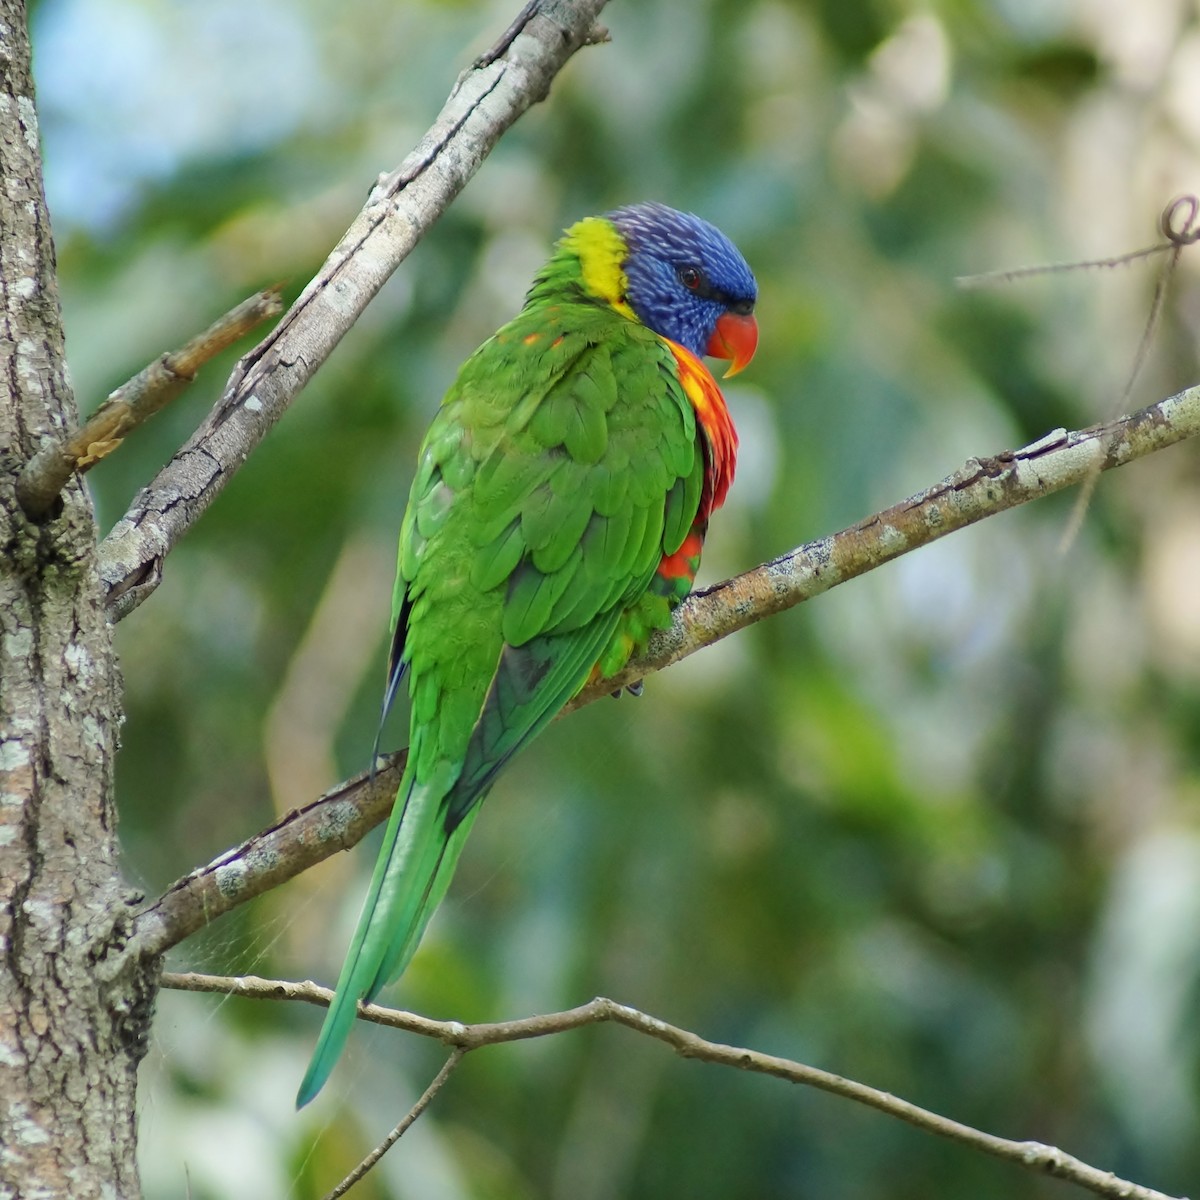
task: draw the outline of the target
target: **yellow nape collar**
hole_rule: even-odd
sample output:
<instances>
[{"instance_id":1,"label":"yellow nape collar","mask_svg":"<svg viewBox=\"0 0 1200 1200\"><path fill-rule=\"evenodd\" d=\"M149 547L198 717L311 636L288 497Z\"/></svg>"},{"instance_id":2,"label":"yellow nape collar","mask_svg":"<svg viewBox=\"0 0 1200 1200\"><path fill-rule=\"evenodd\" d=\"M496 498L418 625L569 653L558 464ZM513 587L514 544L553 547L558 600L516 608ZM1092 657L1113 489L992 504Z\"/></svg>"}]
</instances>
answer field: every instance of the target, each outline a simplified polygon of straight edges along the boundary
<instances>
[{"instance_id":1,"label":"yellow nape collar","mask_svg":"<svg viewBox=\"0 0 1200 1200\"><path fill-rule=\"evenodd\" d=\"M577 222L567 230L561 244L564 248L575 253L580 263L582 281L586 290L630 319L637 319L626 299L628 282L622 264L628 252L626 244L613 224L604 218L590 217Z\"/></svg>"}]
</instances>

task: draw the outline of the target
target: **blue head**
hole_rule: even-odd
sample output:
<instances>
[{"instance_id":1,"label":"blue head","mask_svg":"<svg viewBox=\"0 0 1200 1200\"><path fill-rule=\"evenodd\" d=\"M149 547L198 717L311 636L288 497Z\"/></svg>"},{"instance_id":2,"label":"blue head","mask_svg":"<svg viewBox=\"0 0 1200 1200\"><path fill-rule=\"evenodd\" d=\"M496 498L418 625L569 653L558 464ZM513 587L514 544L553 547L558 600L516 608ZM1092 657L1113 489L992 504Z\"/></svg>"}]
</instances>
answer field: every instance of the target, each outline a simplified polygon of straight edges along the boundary
<instances>
[{"instance_id":1,"label":"blue head","mask_svg":"<svg viewBox=\"0 0 1200 1200\"><path fill-rule=\"evenodd\" d=\"M730 375L745 366L752 356L757 342L757 327L752 316L757 296L756 280L740 252L724 234L702 219L654 202L622 207L606 214L629 250L621 265L627 282L625 300L643 324L700 356L706 354L733 360Z\"/></svg>"}]
</instances>

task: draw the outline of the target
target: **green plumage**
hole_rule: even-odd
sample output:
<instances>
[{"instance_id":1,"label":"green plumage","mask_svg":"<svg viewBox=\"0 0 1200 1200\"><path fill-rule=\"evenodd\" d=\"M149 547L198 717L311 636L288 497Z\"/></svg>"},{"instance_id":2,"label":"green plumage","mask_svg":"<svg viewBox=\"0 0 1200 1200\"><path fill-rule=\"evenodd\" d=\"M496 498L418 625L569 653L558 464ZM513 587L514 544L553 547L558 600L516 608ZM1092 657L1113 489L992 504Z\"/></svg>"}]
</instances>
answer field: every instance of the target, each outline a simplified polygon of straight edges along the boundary
<instances>
[{"instance_id":1,"label":"green plumage","mask_svg":"<svg viewBox=\"0 0 1200 1200\"><path fill-rule=\"evenodd\" d=\"M539 274L524 310L466 361L425 437L401 533L393 615L392 673L407 669L412 706L409 758L358 928L298 1101L303 1105L319 1091L341 1050L360 999L370 1000L407 965L446 887L480 803L504 763L549 722L598 667L611 674L654 627L665 625L677 596L670 587L651 588L660 560L678 550L697 516L706 469L694 411L681 385L674 355L659 336L584 290L578 258L562 249Z\"/></svg>"}]
</instances>

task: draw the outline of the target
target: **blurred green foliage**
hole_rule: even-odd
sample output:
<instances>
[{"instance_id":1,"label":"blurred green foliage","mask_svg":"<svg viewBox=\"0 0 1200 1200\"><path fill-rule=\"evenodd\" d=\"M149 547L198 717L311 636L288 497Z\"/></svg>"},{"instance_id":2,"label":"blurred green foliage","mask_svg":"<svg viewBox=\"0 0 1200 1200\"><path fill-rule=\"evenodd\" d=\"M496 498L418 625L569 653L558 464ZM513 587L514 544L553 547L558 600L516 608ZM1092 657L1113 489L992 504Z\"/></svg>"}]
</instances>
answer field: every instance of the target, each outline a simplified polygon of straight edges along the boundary
<instances>
[{"instance_id":1,"label":"blurred green foliage","mask_svg":"<svg viewBox=\"0 0 1200 1200\"><path fill-rule=\"evenodd\" d=\"M119 628L128 707L118 784L129 873L151 893L367 762L381 685L394 540L420 435L459 360L512 313L556 232L577 217L635 199L660 199L711 218L737 241L759 274L762 344L753 368L726 389L744 437L741 476L711 535L702 578L712 581L849 523L985 454L1111 415L1120 401L1158 269L1152 265L963 292L954 276L1025 263L1107 255L1152 242L1158 211L1175 191L1198 186L1200 29L1188 5L1008 0L614 0L605 13L613 43L582 52L391 282L284 421L168 562L163 587ZM810 1061L1007 1137L1039 1139L1159 1189L1193 1193L1200 1178L1200 828L1200 512L1196 446L1188 444L1103 478L1074 545L1060 552L1071 497L990 520L724 643L649 681L644 698L597 705L550 730L497 785L444 907L394 1001L437 1016L484 1021L569 1006L602 992L715 1038ZM378 172L397 164L437 111L457 72L510 21L517 0L446 3L42 0L34 14L41 108L72 371L83 408L254 289L283 278L294 296L348 223ZM355 1196L582 1200L788 1196L854 1200L1068 1195L1068 1190L833 1098L681 1060L624 1030L602 1029L477 1053ZM165 994L146 1076L141 1149L148 1197L318 1196L385 1133L438 1069L440 1051L414 1038L364 1028L322 1099L298 1117L290 1106L319 1018L303 1009ZM176 965L333 981L373 856L369 845L222 922L179 950ZM189 432L218 393L232 356L90 476L105 527ZM1200 287L1186 254L1131 408L1196 382Z\"/></svg>"}]
</instances>

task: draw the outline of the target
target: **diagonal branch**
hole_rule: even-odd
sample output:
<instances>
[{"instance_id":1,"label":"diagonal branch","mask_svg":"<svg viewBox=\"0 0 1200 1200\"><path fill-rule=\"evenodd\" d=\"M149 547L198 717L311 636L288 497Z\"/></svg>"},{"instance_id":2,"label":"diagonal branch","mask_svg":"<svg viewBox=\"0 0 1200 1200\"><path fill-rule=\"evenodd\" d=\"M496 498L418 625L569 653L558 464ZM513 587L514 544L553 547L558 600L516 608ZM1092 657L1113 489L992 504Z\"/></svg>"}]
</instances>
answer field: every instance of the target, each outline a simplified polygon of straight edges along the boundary
<instances>
[{"instance_id":1,"label":"diagonal branch","mask_svg":"<svg viewBox=\"0 0 1200 1200\"><path fill-rule=\"evenodd\" d=\"M671 628L654 636L645 652L618 675L587 688L567 707L570 711L663 668L763 618L785 610L943 536L995 514L1084 481L1096 469L1114 468L1200 433L1200 385L1110 423L1075 432L1057 430L1029 446L983 459L971 459L950 477L845 530L807 544L771 562L691 596L678 610ZM179 881L137 919L137 938L142 955L158 956L221 914L281 883L338 850L347 849L387 816L403 767L403 755L395 755L375 777L357 776Z\"/></svg>"},{"instance_id":2,"label":"diagonal branch","mask_svg":"<svg viewBox=\"0 0 1200 1200\"><path fill-rule=\"evenodd\" d=\"M175 352L164 353L120 387L113 391L78 431L62 442L50 439L21 470L16 486L18 500L29 519L39 521L52 511L60 493L73 473L84 473L118 447L129 432L149 420L193 383L199 368L267 319L283 312L278 286L263 290L239 304Z\"/></svg>"},{"instance_id":3,"label":"diagonal branch","mask_svg":"<svg viewBox=\"0 0 1200 1200\"><path fill-rule=\"evenodd\" d=\"M750 1049L717 1043L633 1008L599 996L588 1003L569 1010L503 1022L471 1025L435 1020L377 1005L360 1005L361 1018L438 1039L463 1054L485 1046L554 1035L598 1023L616 1023L668 1044L682 1057L767 1075L820 1090L863 1104L926 1131L1042 1174L1070 1182L1111 1200L1172 1200L1165 1194L1122 1179L1048 1145L1034 1141L1015 1141L993 1135L937 1114L891 1094L813 1066ZM240 977L163 973L162 986L180 990L217 993L259 999L288 999L329 1006L334 992L314 984Z\"/></svg>"},{"instance_id":4,"label":"diagonal branch","mask_svg":"<svg viewBox=\"0 0 1200 1200\"><path fill-rule=\"evenodd\" d=\"M530 105L545 97L556 74L579 47L602 38L593 25L606 0L538 0L529 4L493 49L460 76L443 110L421 142L397 169L380 178L359 215L316 275L270 335L237 365L216 408L136 500L101 545L101 574L108 593L108 612L114 621L128 614L157 587L166 555L217 496L339 342L374 295L464 187L502 135Z\"/></svg>"}]
</instances>

